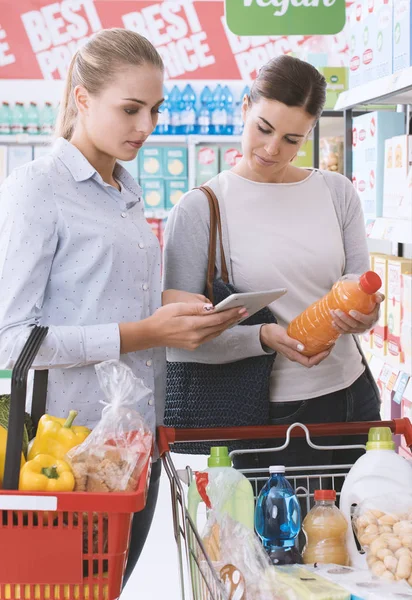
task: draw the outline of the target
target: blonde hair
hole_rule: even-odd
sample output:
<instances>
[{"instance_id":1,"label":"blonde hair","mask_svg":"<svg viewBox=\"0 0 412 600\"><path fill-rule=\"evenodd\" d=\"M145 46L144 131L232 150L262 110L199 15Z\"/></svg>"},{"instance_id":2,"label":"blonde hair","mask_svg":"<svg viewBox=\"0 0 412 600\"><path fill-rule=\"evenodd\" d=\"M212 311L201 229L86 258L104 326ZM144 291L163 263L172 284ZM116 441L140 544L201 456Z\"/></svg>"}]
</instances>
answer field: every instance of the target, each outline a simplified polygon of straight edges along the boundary
<instances>
[{"instance_id":1,"label":"blonde hair","mask_svg":"<svg viewBox=\"0 0 412 600\"><path fill-rule=\"evenodd\" d=\"M161 57L152 44L145 38L139 34L125 29L114 28L100 31L96 34L81 48L72 57L68 72L63 96L60 106L56 127L56 136L70 140L73 134L77 116L77 109L73 92L76 86L81 85L91 94L97 95L114 77L119 68L128 65L140 66L146 64L150 64L164 71L164 67Z\"/></svg>"}]
</instances>

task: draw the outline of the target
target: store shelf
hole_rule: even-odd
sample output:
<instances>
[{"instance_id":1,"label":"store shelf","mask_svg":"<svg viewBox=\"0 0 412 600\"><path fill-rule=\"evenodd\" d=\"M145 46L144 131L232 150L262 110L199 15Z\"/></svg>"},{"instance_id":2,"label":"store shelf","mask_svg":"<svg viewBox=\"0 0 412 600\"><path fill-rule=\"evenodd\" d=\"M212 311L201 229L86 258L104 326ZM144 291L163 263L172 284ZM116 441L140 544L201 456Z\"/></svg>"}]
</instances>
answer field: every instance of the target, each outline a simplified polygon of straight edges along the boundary
<instances>
[{"instance_id":1,"label":"store shelf","mask_svg":"<svg viewBox=\"0 0 412 600\"><path fill-rule=\"evenodd\" d=\"M387 104L393 105L398 104L412 104L412 66L396 73L368 83L356 87L341 93L335 106L335 110L346 110L360 105Z\"/></svg>"},{"instance_id":2,"label":"store shelf","mask_svg":"<svg viewBox=\"0 0 412 600\"><path fill-rule=\"evenodd\" d=\"M368 220L366 224L367 236L368 238L380 240L384 240L396 243L412 244L412 222L408 220L404 219L377 218L372 220Z\"/></svg>"},{"instance_id":3,"label":"store shelf","mask_svg":"<svg viewBox=\"0 0 412 600\"><path fill-rule=\"evenodd\" d=\"M23 144L27 145L36 144L42 144L46 145L52 143L53 139L53 136L41 135L18 134L16 135L0 135L0 144Z\"/></svg>"}]
</instances>

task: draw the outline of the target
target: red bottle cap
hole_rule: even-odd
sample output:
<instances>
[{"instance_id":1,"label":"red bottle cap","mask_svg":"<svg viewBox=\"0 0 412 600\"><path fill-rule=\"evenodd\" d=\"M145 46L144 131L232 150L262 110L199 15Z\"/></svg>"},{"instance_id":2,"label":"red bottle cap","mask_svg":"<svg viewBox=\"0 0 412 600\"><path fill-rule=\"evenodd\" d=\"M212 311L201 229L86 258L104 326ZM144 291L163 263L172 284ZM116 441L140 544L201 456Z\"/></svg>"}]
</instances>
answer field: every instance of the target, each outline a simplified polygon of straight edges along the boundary
<instances>
[{"instance_id":1,"label":"red bottle cap","mask_svg":"<svg viewBox=\"0 0 412 600\"><path fill-rule=\"evenodd\" d=\"M315 501L325 501L329 500L334 501L336 500L336 491L334 490L316 490L315 489L314 496Z\"/></svg>"},{"instance_id":2,"label":"red bottle cap","mask_svg":"<svg viewBox=\"0 0 412 600\"><path fill-rule=\"evenodd\" d=\"M381 288L382 284L381 278L378 274L373 271L369 271L360 276L359 282L362 289L368 294L373 294L377 292Z\"/></svg>"}]
</instances>

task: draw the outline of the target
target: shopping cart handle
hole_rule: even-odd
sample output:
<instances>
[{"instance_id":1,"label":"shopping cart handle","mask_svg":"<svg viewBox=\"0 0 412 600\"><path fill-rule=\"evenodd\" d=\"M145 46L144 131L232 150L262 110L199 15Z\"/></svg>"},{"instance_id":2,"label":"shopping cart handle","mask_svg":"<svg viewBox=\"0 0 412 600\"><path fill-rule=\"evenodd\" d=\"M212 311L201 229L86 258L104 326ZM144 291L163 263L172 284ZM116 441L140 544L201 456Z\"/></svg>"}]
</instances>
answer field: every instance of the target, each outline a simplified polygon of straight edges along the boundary
<instances>
[{"instance_id":1,"label":"shopping cart handle","mask_svg":"<svg viewBox=\"0 0 412 600\"><path fill-rule=\"evenodd\" d=\"M181 429L176 428L158 427L157 434L157 440L160 456L170 450L170 446L175 443L182 442L230 441L241 440L275 439L284 438L290 425L217 428ZM367 434L371 427L389 427L394 434L404 436L407 445L412 451L412 423L407 417L400 419L395 419L391 421L371 421L365 422L306 424L311 437L315 437ZM289 433L293 437L305 437L305 432L301 427L296 427Z\"/></svg>"}]
</instances>

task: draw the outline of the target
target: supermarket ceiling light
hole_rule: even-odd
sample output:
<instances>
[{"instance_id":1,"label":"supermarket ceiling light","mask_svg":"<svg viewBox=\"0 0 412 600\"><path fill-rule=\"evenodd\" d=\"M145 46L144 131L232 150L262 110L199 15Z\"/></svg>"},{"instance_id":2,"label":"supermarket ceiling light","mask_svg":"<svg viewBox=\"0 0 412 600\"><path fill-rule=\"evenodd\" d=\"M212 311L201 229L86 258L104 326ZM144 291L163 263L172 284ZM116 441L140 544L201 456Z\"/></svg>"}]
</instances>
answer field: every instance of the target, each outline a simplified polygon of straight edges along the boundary
<instances>
[{"instance_id":1,"label":"supermarket ceiling light","mask_svg":"<svg viewBox=\"0 0 412 600\"><path fill-rule=\"evenodd\" d=\"M228 28L236 35L319 35L333 35L339 33L345 27L346 13L345 0L225 0L225 12Z\"/></svg>"}]
</instances>

